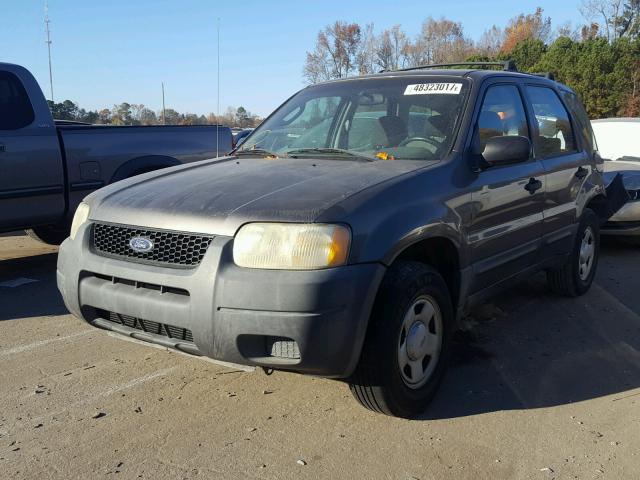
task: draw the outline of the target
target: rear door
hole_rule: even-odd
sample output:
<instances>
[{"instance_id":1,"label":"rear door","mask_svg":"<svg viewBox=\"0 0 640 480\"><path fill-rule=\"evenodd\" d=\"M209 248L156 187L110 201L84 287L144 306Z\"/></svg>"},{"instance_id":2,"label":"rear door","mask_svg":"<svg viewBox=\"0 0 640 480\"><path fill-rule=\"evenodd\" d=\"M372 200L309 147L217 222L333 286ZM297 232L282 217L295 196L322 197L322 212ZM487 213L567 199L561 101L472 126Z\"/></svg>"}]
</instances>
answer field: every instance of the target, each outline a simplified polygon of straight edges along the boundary
<instances>
[{"instance_id":1,"label":"rear door","mask_svg":"<svg viewBox=\"0 0 640 480\"><path fill-rule=\"evenodd\" d=\"M506 165L486 168L479 172L472 195L474 209L472 222L468 229L475 280L471 290L478 291L507 279L536 263L541 239L545 188L545 174L541 164L532 155L527 161ZM518 84L494 82L486 88L480 108L477 113L474 135L474 149L480 153L490 137L516 135L531 138L521 90Z\"/></svg>"},{"instance_id":2,"label":"rear door","mask_svg":"<svg viewBox=\"0 0 640 480\"><path fill-rule=\"evenodd\" d=\"M547 182L543 229L543 243L545 256L567 253L572 247L577 217L577 201L579 193L591 170L589 146L578 141L576 125L555 89L544 85L528 84L525 88L532 111L533 123L532 127L533 135L534 155L545 169Z\"/></svg>"},{"instance_id":3,"label":"rear door","mask_svg":"<svg viewBox=\"0 0 640 480\"><path fill-rule=\"evenodd\" d=\"M64 193L63 169L58 140L53 122L39 125L35 112L23 83L16 72L0 70L0 229L7 230L11 228L24 227L56 222L63 213L65 208Z\"/></svg>"}]
</instances>

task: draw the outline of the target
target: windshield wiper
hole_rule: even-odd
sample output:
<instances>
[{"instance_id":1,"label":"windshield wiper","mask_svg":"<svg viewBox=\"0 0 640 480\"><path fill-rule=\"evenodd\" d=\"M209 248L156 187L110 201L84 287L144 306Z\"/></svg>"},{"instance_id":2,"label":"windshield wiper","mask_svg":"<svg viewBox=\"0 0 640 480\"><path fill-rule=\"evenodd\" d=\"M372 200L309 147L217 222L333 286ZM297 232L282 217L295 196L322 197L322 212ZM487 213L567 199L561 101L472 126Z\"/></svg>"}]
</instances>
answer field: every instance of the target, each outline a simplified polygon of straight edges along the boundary
<instances>
[{"instance_id":1,"label":"windshield wiper","mask_svg":"<svg viewBox=\"0 0 640 480\"><path fill-rule=\"evenodd\" d=\"M253 156L272 157L276 158L286 156L281 154L280 154L263 149L255 148L257 149L240 150L233 153L234 156L247 156L251 155Z\"/></svg>"},{"instance_id":2,"label":"windshield wiper","mask_svg":"<svg viewBox=\"0 0 640 480\"><path fill-rule=\"evenodd\" d=\"M375 161L375 158L363 154L344 149L332 148L301 148L287 151L287 155L294 158L301 155L312 154L327 155L341 157L347 157L358 158L363 159L367 161Z\"/></svg>"}]
</instances>

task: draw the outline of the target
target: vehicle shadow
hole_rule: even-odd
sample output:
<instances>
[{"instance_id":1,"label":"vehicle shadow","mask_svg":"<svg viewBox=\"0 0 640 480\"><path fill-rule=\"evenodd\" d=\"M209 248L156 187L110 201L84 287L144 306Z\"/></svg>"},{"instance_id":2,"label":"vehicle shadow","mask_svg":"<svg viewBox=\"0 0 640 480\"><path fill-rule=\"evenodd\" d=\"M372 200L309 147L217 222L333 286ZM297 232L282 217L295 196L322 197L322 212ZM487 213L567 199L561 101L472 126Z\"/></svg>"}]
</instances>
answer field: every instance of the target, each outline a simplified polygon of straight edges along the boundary
<instances>
[{"instance_id":1,"label":"vehicle shadow","mask_svg":"<svg viewBox=\"0 0 640 480\"><path fill-rule=\"evenodd\" d=\"M13 320L33 317L63 315L68 312L56 287L56 267L57 253L48 253L38 255L0 260L0 321Z\"/></svg>"},{"instance_id":2,"label":"vehicle shadow","mask_svg":"<svg viewBox=\"0 0 640 480\"><path fill-rule=\"evenodd\" d=\"M595 284L587 295L577 298L564 298L549 292L544 275L537 276L525 284L517 286L474 311L463 323L463 329L456 335L452 364L440 390L423 419L443 419L504 410L539 408L572 403L609 395L619 398L629 395L628 391L640 386L640 296L637 287L640 268L640 249L608 241L604 246Z\"/></svg>"}]
</instances>

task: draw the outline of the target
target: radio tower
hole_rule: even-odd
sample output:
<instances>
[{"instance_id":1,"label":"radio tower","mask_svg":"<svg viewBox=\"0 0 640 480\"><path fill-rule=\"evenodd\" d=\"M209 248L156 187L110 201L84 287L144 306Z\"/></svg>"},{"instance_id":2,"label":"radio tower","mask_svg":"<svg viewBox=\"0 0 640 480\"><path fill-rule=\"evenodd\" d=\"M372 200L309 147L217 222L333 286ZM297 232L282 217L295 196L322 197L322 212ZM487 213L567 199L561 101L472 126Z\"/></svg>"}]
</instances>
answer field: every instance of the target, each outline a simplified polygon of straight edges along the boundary
<instances>
[{"instance_id":1,"label":"radio tower","mask_svg":"<svg viewBox=\"0 0 640 480\"><path fill-rule=\"evenodd\" d=\"M45 3L45 16L44 20L45 24L47 38L46 42L48 49L48 62L49 70L50 88L51 102L54 103L53 84L52 75L51 52L51 46L52 42L50 38L50 31L49 26L50 22L48 14L48 0Z\"/></svg>"}]
</instances>

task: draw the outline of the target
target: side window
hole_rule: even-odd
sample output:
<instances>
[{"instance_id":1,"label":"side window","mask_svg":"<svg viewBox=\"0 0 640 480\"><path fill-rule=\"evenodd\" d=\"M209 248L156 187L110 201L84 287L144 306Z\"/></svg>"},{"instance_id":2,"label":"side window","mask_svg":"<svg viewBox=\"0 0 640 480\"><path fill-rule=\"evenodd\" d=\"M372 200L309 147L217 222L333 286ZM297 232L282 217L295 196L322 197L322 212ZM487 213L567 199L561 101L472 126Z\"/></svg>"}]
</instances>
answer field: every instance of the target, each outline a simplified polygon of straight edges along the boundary
<instances>
[{"instance_id":1,"label":"side window","mask_svg":"<svg viewBox=\"0 0 640 480\"><path fill-rule=\"evenodd\" d=\"M0 72L0 130L15 130L23 128L29 125L34 121L35 115L27 94L21 82L14 74L7 72Z\"/></svg>"},{"instance_id":2,"label":"side window","mask_svg":"<svg viewBox=\"0 0 640 480\"><path fill-rule=\"evenodd\" d=\"M585 149L589 152L594 152L597 148L593 131L588 115L578 97L574 92L564 91L562 93L563 98L568 106L570 111L579 130L577 133L582 138Z\"/></svg>"},{"instance_id":3,"label":"side window","mask_svg":"<svg viewBox=\"0 0 640 480\"><path fill-rule=\"evenodd\" d=\"M538 135L534 140L534 148L538 157L546 158L576 151L574 135L567 111L554 90L546 87L527 86L527 91L532 104L538 127Z\"/></svg>"},{"instance_id":4,"label":"side window","mask_svg":"<svg viewBox=\"0 0 640 480\"><path fill-rule=\"evenodd\" d=\"M478 120L478 131L480 143L480 151L482 151L488 139L498 136L522 136L530 138L528 128L524 107L518 89L515 85L497 85L489 88L485 95Z\"/></svg>"}]
</instances>

